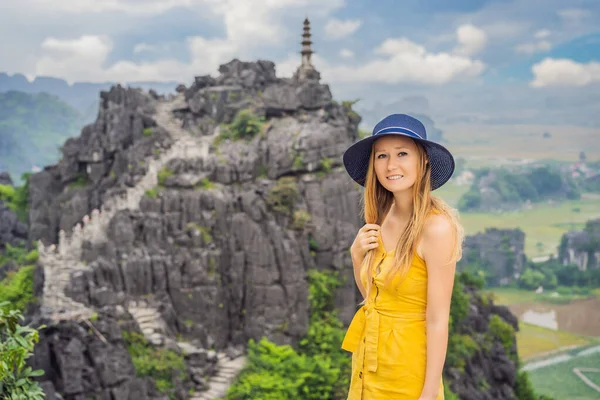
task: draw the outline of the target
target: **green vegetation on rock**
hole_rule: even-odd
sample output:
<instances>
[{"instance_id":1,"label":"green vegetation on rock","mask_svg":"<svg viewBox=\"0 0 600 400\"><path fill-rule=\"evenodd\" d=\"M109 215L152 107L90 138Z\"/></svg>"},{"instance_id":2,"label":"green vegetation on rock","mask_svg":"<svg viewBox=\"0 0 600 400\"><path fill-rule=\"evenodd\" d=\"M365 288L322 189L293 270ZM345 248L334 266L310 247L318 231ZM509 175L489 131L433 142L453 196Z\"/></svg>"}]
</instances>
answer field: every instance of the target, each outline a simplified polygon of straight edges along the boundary
<instances>
[{"instance_id":1,"label":"green vegetation on rock","mask_svg":"<svg viewBox=\"0 0 600 400\"><path fill-rule=\"evenodd\" d=\"M16 247L6 244L6 248L3 254L0 254L0 267L10 262L16 263L16 268L9 270L5 277L0 280L0 302L8 302L12 308L21 312L25 312L29 304L35 301L33 290L33 278L38 258L38 254L37 250L28 251L23 247Z\"/></svg>"},{"instance_id":2,"label":"green vegetation on rock","mask_svg":"<svg viewBox=\"0 0 600 400\"><path fill-rule=\"evenodd\" d=\"M250 340L248 350L248 363L228 392L228 399L276 400L287 399L346 399L351 369L351 360L347 352L340 348L345 332L334 308L334 293L341 283L336 273L312 270L309 274L309 298L311 306L311 314L308 331L305 337L301 339L296 350L290 345L279 346L264 338L257 342Z\"/></svg>"},{"instance_id":3,"label":"green vegetation on rock","mask_svg":"<svg viewBox=\"0 0 600 400\"><path fill-rule=\"evenodd\" d=\"M124 331L123 335L128 351L131 356L137 377L149 377L153 379L159 392L166 394L172 399L174 398L173 388L175 388L174 381L185 379L185 362L183 356L175 351L164 348L157 348L150 345L141 333Z\"/></svg>"},{"instance_id":4,"label":"green vegetation on rock","mask_svg":"<svg viewBox=\"0 0 600 400\"><path fill-rule=\"evenodd\" d=\"M16 214L20 221L26 223L28 218L29 206L28 207L29 185L29 181L30 173L23 173L21 177L23 184L15 187L13 186L0 184L0 200L10 209Z\"/></svg>"},{"instance_id":5,"label":"green vegetation on rock","mask_svg":"<svg viewBox=\"0 0 600 400\"><path fill-rule=\"evenodd\" d=\"M265 121L264 117L259 116L249 109L243 109L237 113L233 121L229 124L223 124L220 134L215 140L215 145L217 145L221 142L227 140L250 140L258 134L262 132L265 126Z\"/></svg>"},{"instance_id":6,"label":"green vegetation on rock","mask_svg":"<svg viewBox=\"0 0 600 400\"><path fill-rule=\"evenodd\" d=\"M291 214L294 206L299 196L299 192L296 181L293 177L281 177L270 190L268 194L267 203L273 210L286 214Z\"/></svg>"}]
</instances>

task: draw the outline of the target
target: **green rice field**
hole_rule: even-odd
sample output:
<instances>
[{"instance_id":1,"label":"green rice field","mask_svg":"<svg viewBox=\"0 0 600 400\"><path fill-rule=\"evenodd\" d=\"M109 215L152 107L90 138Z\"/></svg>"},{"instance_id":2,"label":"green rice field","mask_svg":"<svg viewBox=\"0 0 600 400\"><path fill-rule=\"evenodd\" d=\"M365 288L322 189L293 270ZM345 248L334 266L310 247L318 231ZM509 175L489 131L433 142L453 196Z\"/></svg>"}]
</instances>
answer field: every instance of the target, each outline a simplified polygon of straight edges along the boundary
<instances>
[{"instance_id":1,"label":"green rice field","mask_svg":"<svg viewBox=\"0 0 600 400\"><path fill-rule=\"evenodd\" d=\"M551 396L557 400L595 400L600 399L600 392L590 387L578 376L573 371L574 368L582 368L597 369L597 372L581 371L595 385L600 386L600 351L592 354L575 358L571 360L529 371L529 375L532 383L537 393Z\"/></svg>"},{"instance_id":2,"label":"green rice field","mask_svg":"<svg viewBox=\"0 0 600 400\"><path fill-rule=\"evenodd\" d=\"M581 230L588 220L600 217L600 195L584 194L580 200L570 200L554 204L543 203L533 204L531 209L526 209L513 212L492 213L464 212L460 213L460 218L465 230L466 234L471 235L492 227L504 229L519 228L525 232L525 252L528 258L550 255L556 253L562 234L572 230ZM449 183L433 193L455 207L462 194L468 190L468 186Z\"/></svg>"}]
</instances>

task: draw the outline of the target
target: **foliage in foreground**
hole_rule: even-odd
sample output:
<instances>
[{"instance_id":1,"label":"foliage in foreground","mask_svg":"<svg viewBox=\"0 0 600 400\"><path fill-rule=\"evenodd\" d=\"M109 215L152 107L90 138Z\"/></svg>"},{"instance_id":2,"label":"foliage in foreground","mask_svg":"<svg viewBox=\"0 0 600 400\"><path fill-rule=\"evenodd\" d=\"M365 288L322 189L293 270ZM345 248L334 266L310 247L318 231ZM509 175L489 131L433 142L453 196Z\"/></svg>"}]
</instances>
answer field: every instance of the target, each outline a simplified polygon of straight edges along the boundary
<instances>
[{"instance_id":1,"label":"foliage in foreground","mask_svg":"<svg viewBox=\"0 0 600 400\"><path fill-rule=\"evenodd\" d=\"M33 379L44 374L42 370L34 370L26 364L26 360L32 356L34 347L39 340L38 330L19 324L23 317L20 311L13 309L9 302L0 302L0 399L13 400L41 400L46 397L39 384Z\"/></svg>"}]
</instances>

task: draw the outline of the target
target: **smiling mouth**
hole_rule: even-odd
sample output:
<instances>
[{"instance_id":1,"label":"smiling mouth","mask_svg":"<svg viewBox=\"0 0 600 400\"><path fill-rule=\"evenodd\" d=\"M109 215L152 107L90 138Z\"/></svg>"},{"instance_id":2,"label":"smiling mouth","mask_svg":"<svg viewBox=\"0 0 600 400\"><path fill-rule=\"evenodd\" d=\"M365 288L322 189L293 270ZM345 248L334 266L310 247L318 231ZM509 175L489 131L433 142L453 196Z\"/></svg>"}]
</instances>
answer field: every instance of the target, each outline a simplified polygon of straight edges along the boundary
<instances>
[{"instance_id":1,"label":"smiling mouth","mask_svg":"<svg viewBox=\"0 0 600 400\"><path fill-rule=\"evenodd\" d=\"M387 179L390 180L399 180L403 178L403 176L401 175L395 175L391 176L388 176Z\"/></svg>"}]
</instances>

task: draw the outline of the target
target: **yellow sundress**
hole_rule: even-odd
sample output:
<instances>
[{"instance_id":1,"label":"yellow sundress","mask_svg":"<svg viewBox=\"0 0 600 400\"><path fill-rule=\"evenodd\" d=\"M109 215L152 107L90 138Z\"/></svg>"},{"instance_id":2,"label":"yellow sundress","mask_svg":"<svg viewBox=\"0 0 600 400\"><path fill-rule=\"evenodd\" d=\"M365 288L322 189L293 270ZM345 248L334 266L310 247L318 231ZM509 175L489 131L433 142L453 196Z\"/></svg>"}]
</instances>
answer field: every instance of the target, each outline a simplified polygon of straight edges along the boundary
<instances>
[{"instance_id":1,"label":"yellow sundress","mask_svg":"<svg viewBox=\"0 0 600 400\"><path fill-rule=\"evenodd\" d=\"M377 259L374 265L373 284L367 302L358 310L349 327L341 347L352 353L352 374L347 400L418 400L424 384L426 368L426 325L425 321L427 298L427 271L425 261L415 253L410 269L404 278L397 276L384 287L385 275L392 266L395 249L386 253L381 239L380 246L375 250ZM436 400L444 400L443 384L440 379L439 393ZM366 272L360 277L366 286Z\"/></svg>"}]
</instances>

